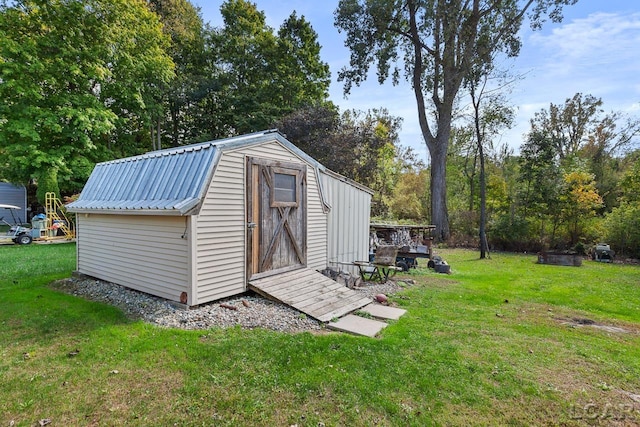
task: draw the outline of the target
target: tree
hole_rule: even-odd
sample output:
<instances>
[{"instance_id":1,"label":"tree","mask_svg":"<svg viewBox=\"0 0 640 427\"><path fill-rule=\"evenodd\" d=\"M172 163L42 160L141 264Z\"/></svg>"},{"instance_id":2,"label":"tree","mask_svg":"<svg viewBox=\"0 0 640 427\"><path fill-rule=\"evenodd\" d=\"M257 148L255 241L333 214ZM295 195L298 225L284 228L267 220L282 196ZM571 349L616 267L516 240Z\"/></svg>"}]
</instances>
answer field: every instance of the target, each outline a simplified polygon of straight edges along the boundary
<instances>
[{"instance_id":1,"label":"tree","mask_svg":"<svg viewBox=\"0 0 640 427\"><path fill-rule=\"evenodd\" d=\"M566 99L564 105L550 104L549 109L543 109L536 113L531 120L531 127L532 131L546 134L553 142L556 155L561 161L577 156L591 160L601 166L600 162L606 157L611 157L631 146L640 131L640 120L626 115L621 112L612 112L604 114L602 99L586 94L577 93L571 98Z\"/></svg>"},{"instance_id":2,"label":"tree","mask_svg":"<svg viewBox=\"0 0 640 427\"><path fill-rule=\"evenodd\" d=\"M473 211L476 203L476 184L478 172L478 147L474 137L474 131L472 126L457 126L452 128L451 136L450 159L455 158L454 162L460 163L459 168L468 183L468 211Z\"/></svg>"},{"instance_id":3,"label":"tree","mask_svg":"<svg viewBox=\"0 0 640 427\"><path fill-rule=\"evenodd\" d=\"M109 72L104 81L99 81L101 102L118 116L115 129L106 135L101 144L106 143L107 147L104 158L96 160L110 159L120 156L137 154L148 149L148 145L139 144L148 136L148 129L162 109L160 90L175 78L175 65L167 53L170 39L161 33L162 26L157 16L149 10L146 1L136 0L96 0L95 14L103 23L103 41Z\"/></svg>"},{"instance_id":4,"label":"tree","mask_svg":"<svg viewBox=\"0 0 640 427\"><path fill-rule=\"evenodd\" d=\"M101 152L99 145L108 143L110 133L125 120L145 119L152 97L152 86L169 82L173 72L173 64L163 50L167 42L157 18L141 0L132 0L116 2L101 0L78 1L21 0L0 5L0 61L2 78L0 85L0 155L11 162L1 165L0 174L11 181L25 183L33 177L37 177L41 193L67 186L74 177L76 165L85 165L92 160L91 155ZM86 174L86 166L80 169Z\"/></svg>"},{"instance_id":5,"label":"tree","mask_svg":"<svg viewBox=\"0 0 640 427\"><path fill-rule=\"evenodd\" d=\"M601 108L602 100L591 95L584 96L580 93L576 93L573 98L565 100L565 106L550 104L549 110L543 109L536 113L531 122L531 130L546 133L553 142L556 153L560 160L576 154L583 143L598 114L602 112Z\"/></svg>"},{"instance_id":6,"label":"tree","mask_svg":"<svg viewBox=\"0 0 640 427\"><path fill-rule=\"evenodd\" d=\"M621 254L640 258L640 157L637 157L630 169L625 173L622 179L622 190L620 198L620 205L607 214L603 225L606 241L611 244L613 248Z\"/></svg>"},{"instance_id":7,"label":"tree","mask_svg":"<svg viewBox=\"0 0 640 427\"><path fill-rule=\"evenodd\" d=\"M426 198L428 185L428 172L426 169L416 170L411 169L401 173L389 202L392 216L397 219L408 219L422 224L428 216L428 199Z\"/></svg>"},{"instance_id":8,"label":"tree","mask_svg":"<svg viewBox=\"0 0 640 427\"><path fill-rule=\"evenodd\" d=\"M525 219L533 216L539 220L539 234L541 242L545 236L545 219L553 217L554 229L560 214L560 205L558 201L562 180L562 175L552 139L543 134L531 130L527 137L527 141L520 148L520 156L519 160L520 170L518 181L521 185L518 197L522 212L520 216Z\"/></svg>"},{"instance_id":9,"label":"tree","mask_svg":"<svg viewBox=\"0 0 640 427\"><path fill-rule=\"evenodd\" d=\"M227 123L231 123L231 133L238 134L266 129L278 120L302 106L326 102L330 80L329 66L320 60L320 46L317 40L317 34L305 19L292 13L282 26L277 34L267 25L264 13L258 10L255 4L245 0L228 0L220 6L225 26L212 31L210 39L212 54L220 71L218 78L222 86L216 91L217 103L223 106L222 112Z\"/></svg>"},{"instance_id":10,"label":"tree","mask_svg":"<svg viewBox=\"0 0 640 427\"><path fill-rule=\"evenodd\" d=\"M500 129L504 127L511 127L514 117L514 112L507 104L499 91L491 91L487 89L488 75L484 72L481 76L477 74L468 76L467 81L473 109L473 128L480 165L479 177L480 191L480 213L479 224L480 258L485 259L489 248L486 233L487 216L486 199L487 186L485 162L486 162L485 148L492 148L492 138L497 135Z\"/></svg>"},{"instance_id":11,"label":"tree","mask_svg":"<svg viewBox=\"0 0 640 427\"><path fill-rule=\"evenodd\" d=\"M273 125L288 138L287 139L303 151L330 169L345 175L349 173L354 160L349 147L345 147L344 156L339 156L340 147L333 143L341 127L341 118L338 108L331 104L315 104L302 107L285 116Z\"/></svg>"},{"instance_id":12,"label":"tree","mask_svg":"<svg viewBox=\"0 0 640 427\"><path fill-rule=\"evenodd\" d=\"M563 105L550 104L549 108L540 110L531 121L531 130L544 134L553 141L555 153L561 164L568 165L577 158L584 160L595 179L598 191L605 199L606 208L610 209L616 205L618 181L622 173L617 157L620 153L629 148L640 131L640 121L620 112L604 113L602 100L591 95L578 93L571 98L567 98Z\"/></svg>"},{"instance_id":13,"label":"tree","mask_svg":"<svg viewBox=\"0 0 640 427\"><path fill-rule=\"evenodd\" d=\"M616 251L618 256L622 255L626 255L630 257L640 258L640 203L636 202L635 203L623 201L621 204L606 215L603 225L605 241L610 244Z\"/></svg>"},{"instance_id":14,"label":"tree","mask_svg":"<svg viewBox=\"0 0 640 427\"><path fill-rule=\"evenodd\" d=\"M618 204L618 198L626 186L619 185L624 171L624 166L621 161L620 156L632 146L640 130L640 120L627 116L620 112L613 112L596 122L587 136L586 141L579 150L578 156L585 159L590 170L594 176L598 192L603 197L604 207L609 211Z\"/></svg>"},{"instance_id":15,"label":"tree","mask_svg":"<svg viewBox=\"0 0 640 427\"><path fill-rule=\"evenodd\" d=\"M575 245L584 234L583 226L588 220L596 215L596 211L602 204L602 199L598 193L596 187L593 174L583 171L575 170L564 174L563 178L564 182L564 190L560 197L560 202L562 206L563 217L567 224L570 245Z\"/></svg>"},{"instance_id":16,"label":"tree","mask_svg":"<svg viewBox=\"0 0 640 427\"><path fill-rule=\"evenodd\" d=\"M310 104L327 100L329 96L328 92L330 83L330 70L328 64L320 60L320 52L321 46L317 40L318 36L304 16L298 17L295 10L281 26L278 32L277 47L277 56L278 64L274 88L278 94L277 102L279 102L285 113L290 113L295 109Z\"/></svg>"},{"instance_id":17,"label":"tree","mask_svg":"<svg viewBox=\"0 0 640 427\"><path fill-rule=\"evenodd\" d=\"M190 142L200 137L203 131L194 120L195 111L209 83L207 77L207 63L205 55L205 38L204 27L199 8L194 7L188 0L149 0L150 9L159 16L163 26L163 32L170 37L171 43L167 49L175 65L175 77L170 84L162 88L159 95L163 101L166 112L157 110L155 120L155 128L151 127L153 149L161 149L163 135L167 138L171 146L176 146Z\"/></svg>"},{"instance_id":18,"label":"tree","mask_svg":"<svg viewBox=\"0 0 640 427\"><path fill-rule=\"evenodd\" d=\"M403 68L405 77L411 84L417 103L419 124L431 158L431 199L432 221L437 227L439 239L447 239L450 234L446 193L446 162L455 101L463 80L478 59L487 64L497 51L510 56L517 55L520 47L519 30L528 10L532 28L539 28L547 15L554 21L562 20L561 9L563 5L572 4L577 0L530 0L526 1L478 0L409 0L394 2L383 0L340 0L335 16L335 24L339 30L346 32L346 44L351 50L350 65L341 70L338 79L345 82L345 93L349 93L353 85L358 85L367 78L371 64L376 62L378 82L383 83L391 76L393 83L398 83ZM434 123L429 120L429 109L433 111Z\"/></svg>"},{"instance_id":19,"label":"tree","mask_svg":"<svg viewBox=\"0 0 640 427\"><path fill-rule=\"evenodd\" d=\"M226 111L226 121L233 124L233 134L240 134L267 129L272 122L279 117L278 112L279 108L272 98L273 91L271 83L276 73L275 59L277 42L272 28L266 25L266 18L263 12L259 11L254 3L244 0L227 0L220 8L225 26L215 30L211 38L212 52L222 72L219 77L222 85L220 96Z\"/></svg>"},{"instance_id":20,"label":"tree","mask_svg":"<svg viewBox=\"0 0 640 427\"><path fill-rule=\"evenodd\" d=\"M627 202L640 202L640 152L636 152L635 155L629 157L635 157L635 159L628 170L624 175L621 181L621 185L622 189L620 199Z\"/></svg>"},{"instance_id":21,"label":"tree","mask_svg":"<svg viewBox=\"0 0 640 427\"><path fill-rule=\"evenodd\" d=\"M348 110L341 114L330 104L302 107L274 124L291 142L330 169L370 187L377 193L372 203L372 215L386 215L393 187L403 165L402 161L411 159L411 153L398 148L398 135L402 119L390 115L386 109L376 109L365 112Z\"/></svg>"}]
</instances>

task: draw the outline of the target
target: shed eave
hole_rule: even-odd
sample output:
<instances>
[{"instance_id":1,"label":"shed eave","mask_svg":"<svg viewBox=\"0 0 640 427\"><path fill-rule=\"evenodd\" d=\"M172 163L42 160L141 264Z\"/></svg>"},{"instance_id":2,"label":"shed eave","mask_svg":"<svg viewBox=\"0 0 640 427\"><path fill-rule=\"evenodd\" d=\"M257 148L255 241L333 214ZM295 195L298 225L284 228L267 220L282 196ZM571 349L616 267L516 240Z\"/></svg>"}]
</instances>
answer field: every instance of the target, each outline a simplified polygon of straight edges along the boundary
<instances>
[{"instance_id":1,"label":"shed eave","mask_svg":"<svg viewBox=\"0 0 640 427\"><path fill-rule=\"evenodd\" d=\"M362 191L369 193L370 195L374 195L375 191L372 189L351 179L344 176L338 173L324 167L321 172L336 179L354 187Z\"/></svg>"},{"instance_id":2,"label":"shed eave","mask_svg":"<svg viewBox=\"0 0 640 427\"><path fill-rule=\"evenodd\" d=\"M186 216L193 215L193 209L185 211L174 209L106 209L74 208L72 207L67 209L69 212L79 214L105 214L128 215L141 215L164 216Z\"/></svg>"}]
</instances>

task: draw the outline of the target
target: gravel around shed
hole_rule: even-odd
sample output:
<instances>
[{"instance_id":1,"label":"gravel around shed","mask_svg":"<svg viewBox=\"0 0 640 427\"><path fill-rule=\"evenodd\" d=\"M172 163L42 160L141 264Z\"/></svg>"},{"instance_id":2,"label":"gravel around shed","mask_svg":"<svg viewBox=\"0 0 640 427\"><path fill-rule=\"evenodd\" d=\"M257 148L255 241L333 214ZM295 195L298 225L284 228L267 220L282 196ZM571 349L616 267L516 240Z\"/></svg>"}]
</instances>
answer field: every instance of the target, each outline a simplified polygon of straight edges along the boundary
<instances>
[{"instance_id":1,"label":"gravel around shed","mask_svg":"<svg viewBox=\"0 0 640 427\"><path fill-rule=\"evenodd\" d=\"M203 330L215 327L225 328L239 326L246 329L262 328L276 331L287 332L318 331L324 329L324 324L286 305L269 300L253 293L249 293L205 304L194 308L186 309L174 306L167 300L111 283L86 277L73 277L55 282L51 285L54 289L90 300L110 304L120 309L131 319L140 320L163 327L193 330ZM385 284L367 283L355 290L374 300L374 296L381 293L390 295L402 289L402 286L394 281L389 281Z\"/></svg>"}]
</instances>

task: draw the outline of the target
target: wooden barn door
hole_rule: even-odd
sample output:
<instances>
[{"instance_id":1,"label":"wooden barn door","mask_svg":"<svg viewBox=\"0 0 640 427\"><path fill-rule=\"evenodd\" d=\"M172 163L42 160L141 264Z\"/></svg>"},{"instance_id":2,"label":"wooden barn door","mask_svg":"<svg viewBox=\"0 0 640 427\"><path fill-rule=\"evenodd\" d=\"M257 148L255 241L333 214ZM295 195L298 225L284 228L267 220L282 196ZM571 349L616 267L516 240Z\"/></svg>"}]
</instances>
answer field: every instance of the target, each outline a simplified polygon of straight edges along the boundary
<instances>
[{"instance_id":1,"label":"wooden barn door","mask_svg":"<svg viewBox=\"0 0 640 427\"><path fill-rule=\"evenodd\" d=\"M248 199L247 207L248 251L247 255L249 279L255 278L306 267L307 246L306 237L307 232L306 187L306 168L304 164L287 163L255 158L247 158L247 173Z\"/></svg>"}]
</instances>

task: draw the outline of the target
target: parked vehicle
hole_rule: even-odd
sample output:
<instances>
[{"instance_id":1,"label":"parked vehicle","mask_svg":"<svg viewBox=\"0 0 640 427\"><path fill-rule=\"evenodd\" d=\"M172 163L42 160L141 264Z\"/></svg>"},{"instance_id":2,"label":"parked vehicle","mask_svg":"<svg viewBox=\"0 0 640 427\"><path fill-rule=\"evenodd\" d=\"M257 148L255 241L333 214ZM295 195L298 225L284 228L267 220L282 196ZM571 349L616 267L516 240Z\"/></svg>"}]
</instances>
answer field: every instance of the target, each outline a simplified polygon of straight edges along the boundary
<instances>
[{"instance_id":1,"label":"parked vehicle","mask_svg":"<svg viewBox=\"0 0 640 427\"><path fill-rule=\"evenodd\" d=\"M615 255L615 251L611 249L607 243L599 243L592 249L591 256L592 260L596 261L609 263L612 262Z\"/></svg>"},{"instance_id":2,"label":"parked vehicle","mask_svg":"<svg viewBox=\"0 0 640 427\"><path fill-rule=\"evenodd\" d=\"M12 243L24 245L32 243L31 229L23 226L20 222L15 211L21 208L13 205L0 204L0 223L8 226L9 228L5 235L0 235L0 243ZM5 218L7 214L11 215L11 219L13 223L9 223Z\"/></svg>"}]
</instances>

